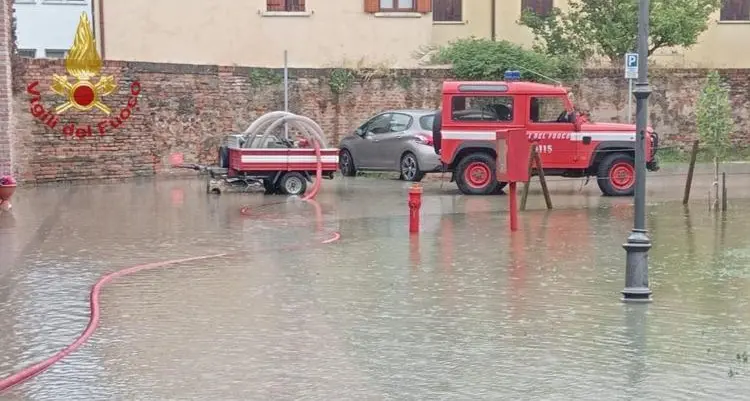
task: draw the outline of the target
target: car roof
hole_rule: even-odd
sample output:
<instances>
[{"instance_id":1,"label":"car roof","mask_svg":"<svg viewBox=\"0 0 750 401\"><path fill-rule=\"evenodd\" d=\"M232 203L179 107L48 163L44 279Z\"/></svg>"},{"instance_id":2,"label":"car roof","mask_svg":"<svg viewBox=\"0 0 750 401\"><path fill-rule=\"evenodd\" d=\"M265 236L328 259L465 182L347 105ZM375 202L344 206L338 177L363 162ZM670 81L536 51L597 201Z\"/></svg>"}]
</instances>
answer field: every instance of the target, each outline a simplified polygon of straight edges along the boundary
<instances>
[{"instance_id":1,"label":"car roof","mask_svg":"<svg viewBox=\"0 0 750 401\"><path fill-rule=\"evenodd\" d=\"M385 113L400 113L423 116L424 115L433 114L438 110L432 109L395 109L391 110L386 110L382 112Z\"/></svg>"},{"instance_id":2,"label":"car roof","mask_svg":"<svg viewBox=\"0 0 750 401\"><path fill-rule=\"evenodd\" d=\"M442 89L443 93L457 94L458 93L493 93L477 89L483 86L488 88L505 86L508 90L502 90L498 89L495 93L520 94L567 94L569 89L563 86L521 81L444 81Z\"/></svg>"}]
</instances>

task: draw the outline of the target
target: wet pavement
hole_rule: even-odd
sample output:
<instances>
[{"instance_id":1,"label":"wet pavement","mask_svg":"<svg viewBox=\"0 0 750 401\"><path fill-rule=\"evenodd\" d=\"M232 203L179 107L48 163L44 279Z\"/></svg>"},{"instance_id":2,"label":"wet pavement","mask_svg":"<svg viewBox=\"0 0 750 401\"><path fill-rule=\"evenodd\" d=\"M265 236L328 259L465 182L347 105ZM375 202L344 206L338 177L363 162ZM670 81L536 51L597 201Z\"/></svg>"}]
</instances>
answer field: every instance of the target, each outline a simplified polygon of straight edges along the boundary
<instances>
[{"instance_id":1,"label":"wet pavement","mask_svg":"<svg viewBox=\"0 0 750 401\"><path fill-rule=\"evenodd\" d=\"M582 180L552 180L554 211L546 211L536 182L518 234L507 233L506 196L472 197L458 195L454 184L425 183L422 233L411 240L407 232L406 183L357 177L325 182L317 206L284 197L240 194L206 195L204 180L146 181L106 185L24 188L16 194L13 213L0 215L0 378L54 353L76 338L88 322L88 291L100 275L136 264L223 252L241 252L228 257L139 273L116 280L102 291L102 324L89 343L40 375L0 396L20 400L198 399L433 400L523 399L536 400L669 399L746 400L750 391L750 368L746 354L750 337L750 236L750 176L739 172L730 177L730 210L721 218L707 212L708 176L698 174L689 211L681 206L683 175L665 172L649 181L648 223L654 246L649 256L654 304L628 306L619 302L624 277L625 253L621 246L632 225L631 198L601 198L593 181L581 189ZM341 231L342 240L330 245L318 244L333 231ZM242 204L253 204L250 217L238 213Z\"/></svg>"}]
</instances>

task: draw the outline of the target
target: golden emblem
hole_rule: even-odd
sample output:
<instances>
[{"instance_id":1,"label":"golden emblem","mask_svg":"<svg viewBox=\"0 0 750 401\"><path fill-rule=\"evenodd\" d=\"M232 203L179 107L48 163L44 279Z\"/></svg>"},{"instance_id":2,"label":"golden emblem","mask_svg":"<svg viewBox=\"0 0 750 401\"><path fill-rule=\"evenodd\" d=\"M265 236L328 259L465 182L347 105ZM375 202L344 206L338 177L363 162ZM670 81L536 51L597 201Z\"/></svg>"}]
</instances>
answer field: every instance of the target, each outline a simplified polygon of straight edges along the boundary
<instances>
[{"instance_id":1,"label":"golden emblem","mask_svg":"<svg viewBox=\"0 0 750 401\"><path fill-rule=\"evenodd\" d=\"M100 73L102 66L102 60L96 48L96 44L87 15L84 11L80 18L73 44L65 58L65 63L68 74L76 78L76 82L72 84L68 82L67 76L54 74L51 88L53 92L68 99L65 103L55 108L55 113L60 114L72 107L81 111L85 111L96 108L109 115L110 111L109 107L101 102L100 98L109 95L117 89L113 76L102 76L95 84L90 80Z\"/></svg>"}]
</instances>

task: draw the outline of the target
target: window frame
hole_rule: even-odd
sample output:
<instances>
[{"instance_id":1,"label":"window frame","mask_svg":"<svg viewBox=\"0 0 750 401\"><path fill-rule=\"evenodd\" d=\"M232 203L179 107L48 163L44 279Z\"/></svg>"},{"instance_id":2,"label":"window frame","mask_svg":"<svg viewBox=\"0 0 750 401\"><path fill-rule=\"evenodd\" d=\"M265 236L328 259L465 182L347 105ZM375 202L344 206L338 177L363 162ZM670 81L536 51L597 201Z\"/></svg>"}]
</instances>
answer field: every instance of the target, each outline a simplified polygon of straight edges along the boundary
<instances>
[{"instance_id":1,"label":"window frame","mask_svg":"<svg viewBox=\"0 0 750 401\"><path fill-rule=\"evenodd\" d=\"M269 0L266 0L266 12L275 13L303 13L307 11L307 2L304 0L278 0L284 5L280 6L273 6L269 4ZM295 5L289 3L291 3L298 3Z\"/></svg>"},{"instance_id":2,"label":"window frame","mask_svg":"<svg viewBox=\"0 0 750 401\"><path fill-rule=\"evenodd\" d=\"M384 8L381 4L381 0L378 0L378 9L382 12L392 13L399 12L405 12L410 13L417 12L417 0L411 0L412 4L412 8L402 8L398 6L399 0L392 0L394 8Z\"/></svg>"},{"instance_id":3,"label":"window frame","mask_svg":"<svg viewBox=\"0 0 750 401\"><path fill-rule=\"evenodd\" d=\"M36 58L37 52L38 52L36 48L18 48L17 51L17 55L21 57L30 58ZM31 55L24 55L23 52L32 52Z\"/></svg>"},{"instance_id":4,"label":"window frame","mask_svg":"<svg viewBox=\"0 0 750 401\"><path fill-rule=\"evenodd\" d=\"M566 113L570 113L572 111L568 109L566 99L567 96L552 94L545 94L543 95L528 95L527 110L527 124L532 125L563 124L567 126L574 125L574 123L567 121L562 122L556 121L533 121L532 119L531 106L534 99L543 99L547 98L558 99L560 100Z\"/></svg>"},{"instance_id":5,"label":"window frame","mask_svg":"<svg viewBox=\"0 0 750 401\"><path fill-rule=\"evenodd\" d=\"M382 135L391 133L391 119L390 115L394 113L391 112L384 112L374 116L370 119L364 124L363 123L362 135L365 136L369 134L374 135ZM374 121L375 121L379 118L387 116L388 123L388 131L376 133L371 131L370 128Z\"/></svg>"},{"instance_id":6,"label":"window frame","mask_svg":"<svg viewBox=\"0 0 750 401\"><path fill-rule=\"evenodd\" d=\"M434 23L460 23L464 21L464 0L433 0L432 7L432 17ZM438 3L443 1L447 2L454 1L458 1L459 3L458 9L459 7L458 19L435 19L440 14L435 10L439 8Z\"/></svg>"},{"instance_id":7,"label":"window frame","mask_svg":"<svg viewBox=\"0 0 750 401\"><path fill-rule=\"evenodd\" d=\"M399 132L408 131L412 126L414 121L414 117L406 113L398 112L391 112L390 123L389 127L390 133L395 133ZM405 128L401 130L394 130L393 125L395 116L403 116L408 118L408 123L407 123Z\"/></svg>"},{"instance_id":8,"label":"window frame","mask_svg":"<svg viewBox=\"0 0 750 401\"><path fill-rule=\"evenodd\" d=\"M538 16L542 18L548 17L552 12L555 6L554 0L521 0L521 13L528 11L532 12ZM536 3L539 2L543 2L545 1L549 1L548 9L543 12L538 12L537 8L543 8L544 3ZM529 2L534 2L535 7L529 4Z\"/></svg>"},{"instance_id":9,"label":"window frame","mask_svg":"<svg viewBox=\"0 0 750 401\"><path fill-rule=\"evenodd\" d=\"M51 59L64 59L67 55L69 50L67 49L44 49L44 58ZM50 52L62 52L62 56L58 57L50 57L48 53Z\"/></svg>"},{"instance_id":10,"label":"window frame","mask_svg":"<svg viewBox=\"0 0 750 401\"><path fill-rule=\"evenodd\" d=\"M427 131L432 132L432 131L434 127L435 119L438 115L435 113L430 113L432 114L427 114L420 116L418 120L420 129ZM431 118L432 120L432 124L428 127L430 128L425 128L423 120Z\"/></svg>"},{"instance_id":11,"label":"window frame","mask_svg":"<svg viewBox=\"0 0 750 401\"><path fill-rule=\"evenodd\" d=\"M452 95L450 99L450 120L452 123L463 124L513 124L517 119L519 114L516 107L517 97L510 94L498 95L500 94L464 93ZM506 98L510 100L508 103L503 105L508 106L510 111L510 119L500 120L487 120L483 119L477 120L464 120L456 119L455 116L454 101L458 98ZM470 108L466 108L462 110L471 110Z\"/></svg>"},{"instance_id":12,"label":"window frame","mask_svg":"<svg viewBox=\"0 0 750 401\"><path fill-rule=\"evenodd\" d=\"M718 21L722 23L750 23L750 0L741 0L745 2L744 7L746 14L741 16L738 18L724 18L727 17L732 17L739 13L740 10L734 12L730 15L725 14L727 2L732 0L723 0L721 3L719 13L719 17ZM733 6L736 3L732 3Z\"/></svg>"}]
</instances>

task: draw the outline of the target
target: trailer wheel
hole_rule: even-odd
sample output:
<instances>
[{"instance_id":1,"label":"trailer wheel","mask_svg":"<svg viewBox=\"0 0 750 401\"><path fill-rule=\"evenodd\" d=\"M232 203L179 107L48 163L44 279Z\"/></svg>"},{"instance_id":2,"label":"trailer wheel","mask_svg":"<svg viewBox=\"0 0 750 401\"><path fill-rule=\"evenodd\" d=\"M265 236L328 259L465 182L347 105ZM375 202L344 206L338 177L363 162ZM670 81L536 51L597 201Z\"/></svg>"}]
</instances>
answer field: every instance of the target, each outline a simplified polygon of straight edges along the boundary
<instances>
[{"instance_id":1,"label":"trailer wheel","mask_svg":"<svg viewBox=\"0 0 750 401\"><path fill-rule=\"evenodd\" d=\"M633 195L635 187L635 173L633 157L625 153L614 153L604 158L600 163L597 170L597 183L600 189L605 196L629 196Z\"/></svg>"},{"instance_id":2,"label":"trailer wheel","mask_svg":"<svg viewBox=\"0 0 750 401\"><path fill-rule=\"evenodd\" d=\"M302 195L306 190L307 183L305 177L301 173L295 172L288 172L281 177L279 184L281 190L284 194L291 195Z\"/></svg>"},{"instance_id":3,"label":"trailer wheel","mask_svg":"<svg viewBox=\"0 0 750 401\"><path fill-rule=\"evenodd\" d=\"M498 184L495 173L495 160L489 155L485 153L474 153L466 156L459 162L456 174L456 181L459 189L462 193L472 195L488 195L496 191Z\"/></svg>"}]
</instances>

